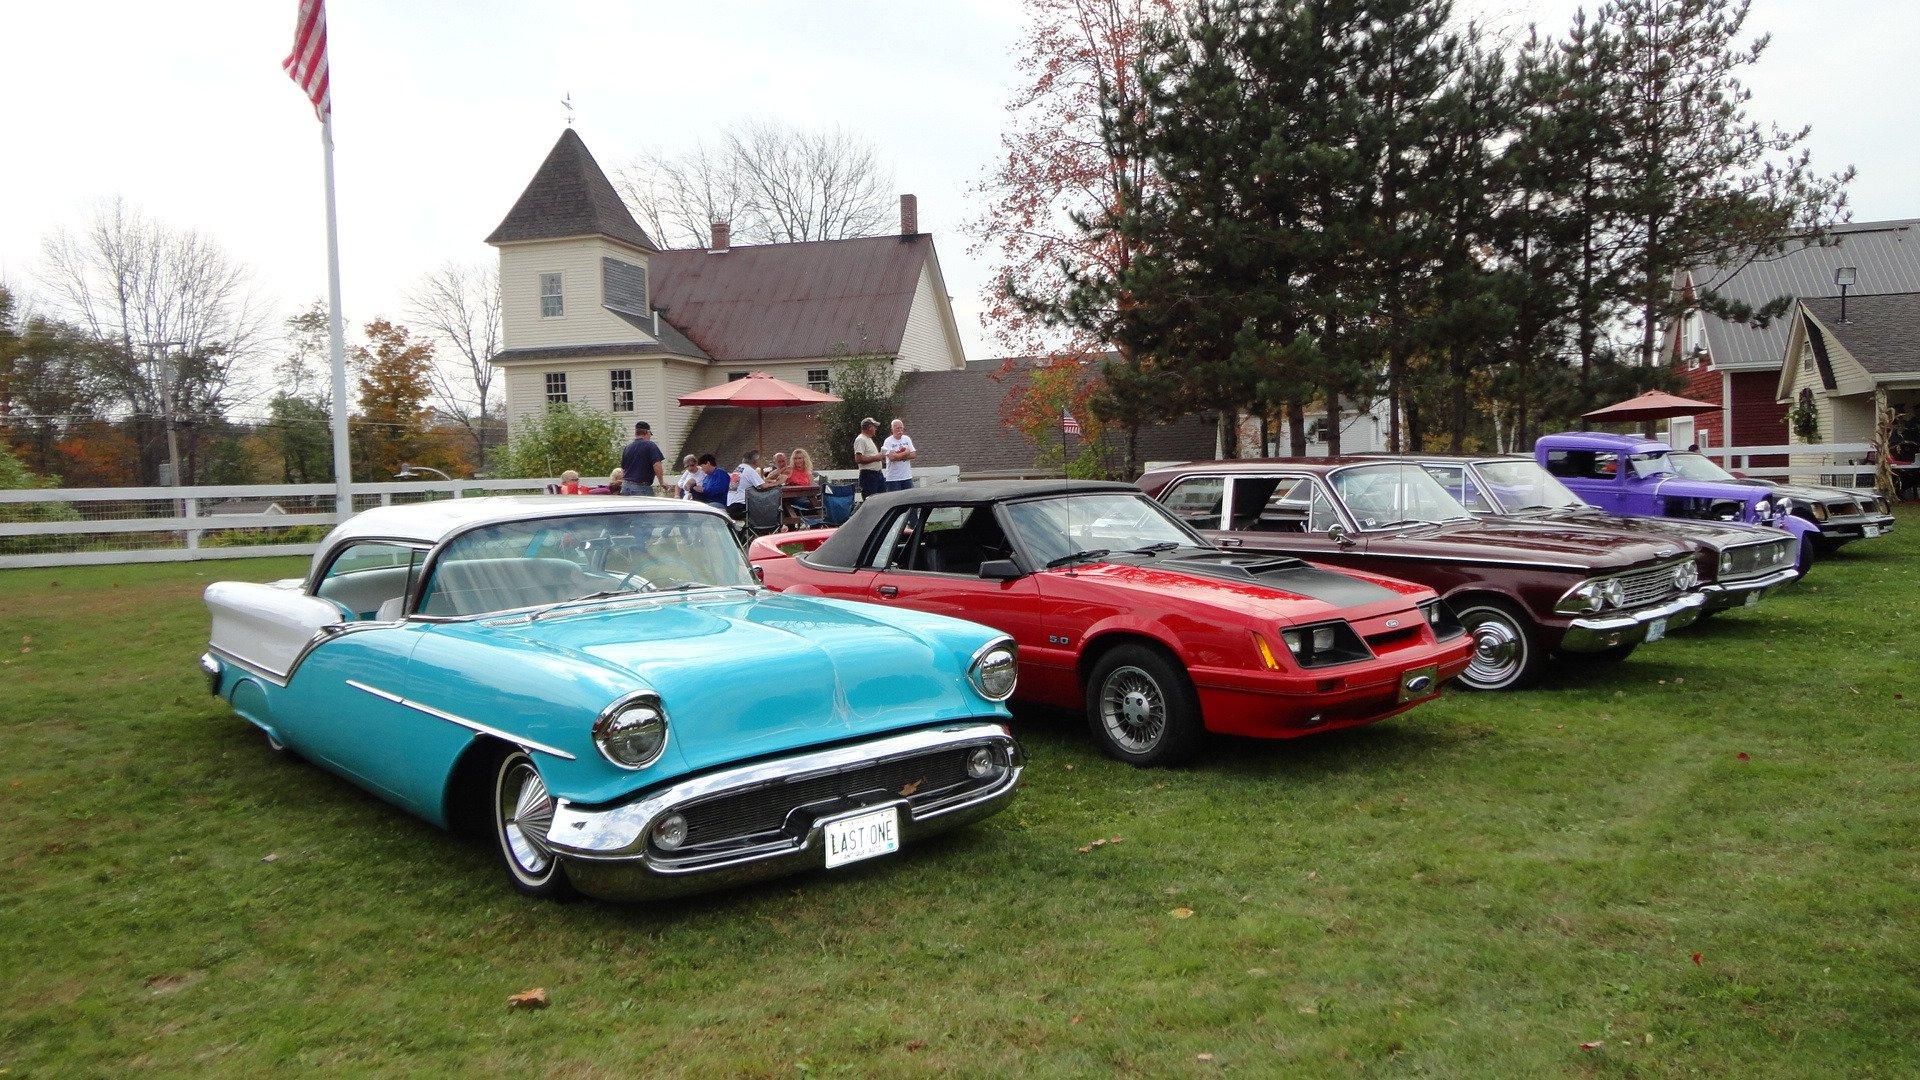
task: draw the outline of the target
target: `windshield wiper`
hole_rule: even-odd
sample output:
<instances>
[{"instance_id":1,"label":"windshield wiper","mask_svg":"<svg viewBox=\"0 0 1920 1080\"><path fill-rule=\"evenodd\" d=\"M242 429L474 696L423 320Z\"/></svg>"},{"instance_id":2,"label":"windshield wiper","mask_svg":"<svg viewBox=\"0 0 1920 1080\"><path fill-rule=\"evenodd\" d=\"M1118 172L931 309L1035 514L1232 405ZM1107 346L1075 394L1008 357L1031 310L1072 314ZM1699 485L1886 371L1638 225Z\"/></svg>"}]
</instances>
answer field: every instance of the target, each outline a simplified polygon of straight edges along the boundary
<instances>
[{"instance_id":1,"label":"windshield wiper","mask_svg":"<svg viewBox=\"0 0 1920 1080\"><path fill-rule=\"evenodd\" d=\"M1421 519L1409 519L1392 520L1372 527L1378 529L1386 529L1409 525L1428 525L1437 523Z\"/></svg>"},{"instance_id":2,"label":"windshield wiper","mask_svg":"<svg viewBox=\"0 0 1920 1080\"><path fill-rule=\"evenodd\" d=\"M1514 513L1523 513L1531 511L1551 511L1569 508L1565 505L1537 504L1528 504L1515 509Z\"/></svg>"},{"instance_id":3,"label":"windshield wiper","mask_svg":"<svg viewBox=\"0 0 1920 1080\"><path fill-rule=\"evenodd\" d=\"M1162 541L1127 550L1126 554L1155 555L1177 549L1185 545L1176 541Z\"/></svg>"},{"instance_id":4,"label":"windshield wiper","mask_svg":"<svg viewBox=\"0 0 1920 1080\"><path fill-rule=\"evenodd\" d=\"M1045 569L1051 569L1077 562L1102 558L1110 554L1110 549L1098 549L1082 550L1056 558L1045 564Z\"/></svg>"},{"instance_id":5,"label":"windshield wiper","mask_svg":"<svg viewBox=\"0 0 1920 1080\"><path fill-rule=\"evenodd\" d=\"M528 614L529 622L536 621L541 617L562 608L608 598L645 595L658 590L651 589L622 589L602 590L559 601L543 606Z\"/></svg>"}]
</instances>

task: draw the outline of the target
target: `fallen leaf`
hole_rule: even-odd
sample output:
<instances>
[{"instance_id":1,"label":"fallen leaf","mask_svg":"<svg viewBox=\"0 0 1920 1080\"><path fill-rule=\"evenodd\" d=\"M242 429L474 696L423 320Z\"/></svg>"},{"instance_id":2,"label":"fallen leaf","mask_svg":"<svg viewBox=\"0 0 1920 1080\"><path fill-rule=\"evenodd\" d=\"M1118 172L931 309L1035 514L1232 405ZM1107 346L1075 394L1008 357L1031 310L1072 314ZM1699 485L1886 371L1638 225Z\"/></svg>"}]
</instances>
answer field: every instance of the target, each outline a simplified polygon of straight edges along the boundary
<instances>
[{"instance_id":1,"label":"fallen leaf","mask_svg":"<svg viewBox=\"0 0 1920 1080\"><path fill-rule=\"evenodd\" d=\"M922 785L923 780L914 780L903 785L899 793L903 797L909 797L916 793Z\"/></svg>"},{"instance_id":2,"label":"fallen leaf","mask_svg":"<svg viewBox=\"0 0 1920 1080\"><path fill-rule=\"evenodd\" d=\"M1604 1040L1597 1040L1593 1041L1580 1043L1579 1045L1582 1050L1591 1051L1598 1049L1604 1045Z\"/></svg>"},{"instance_id":3,"label":"fallen leaf","mask_svg":"<svg viewBox=\"0 0 1920 1080\"><path fill-rule=\"evenodd\" d=\"M1703 953L1696 951L1691 953L1691 962L1697 966L1703 964Z\"/></svg>"},{"instance_id":4,"label":"fallen leaf","mask_svg":"<svg viewBox=\"0 0 1920 1080\"><path fill-rule=\"evenodd\" d=\"M549 1003L547 993L544 988L534 988L513 995L508 998L507 1004L509 1009L538 1009L547 1007Z\"/></svg>"},{"instance_id":5,"label":"fallen leaf","mask_svg":"<svg viewBox=\"0 0 1920 1080\"><path fill-rule=\"evenodd\" d=\"M156 995L168 993L177 990L187 982L184 976L172 974L162 974L148 977L144 982L144 986Z\"/></svg>"},{"instance_id":6,"label":"fallen leaf","mask_svg":"<svg viewBox=\"0 0 1920 1080\"><path fill-rule=\"evenodd\" d=\"M1311 870L1306 873L1306 879L1310 881L1317 880L1317 871L1311 871Z\"/></svg>"},{"instance_id":7,"label":"fallen leaf","mask_svg":"<svg viewBox=\"0 0 1920 1080\"><path fill-rule=\"evenodd\" d=\"M1653 1033L1645 1033L1643 1036L1643 1043L1649 1045L1653 1044L1654 1038Z\"/></svg>"},{"instance_id":8,"label":"fallen leaf","mask_svg":"<svg viewBox=\"0 0 1920 1080\"><path fill-rule=\"evenodd\" d=\"M262 857L261 861L264 863L271 863L278 860L279 856L278 852L271 852Z\"/></svg>"},{"instance_id":9,"label":"fallen leaf","mask_svg":"<svg viewBox=\"0 0 1920 1080\"><path fill-rule=\"evenodd\" d=\"M1078 1025L1083 1022L1084 1016L1077 1014L1070 1018L1070 1025Z\"/></svg>"},{"instance_id":10,"label":"fallen leaf","mask_svg":"<svg viewBox=\"0 0 1920 1080\"><path fill-rule=\"evenodd\" d=\"M1214 1060L1214 1054L1203 1052L1196 1055L1196 1060L1203 1062L1210 1062Z\"/></svg>"},{"instance_id":11,"label":"fallen leaf","mask_svg":"<svg viewBox=\"0 0 1920 1080\"><path fill-rule=\"evenodd\" d=\"M1183 906L1172 908L1170 913L1174 918L1181 919L1186 919L1193 916L1194 910L1189 907Z\"/></svg>"},{"instance_id":12,"label":"fallen leaf","mask_svg":"<svg viewBox=\"0 0 1920 1080\"><path fill-rule=\"evenodd\" d=\"M1093 844L1080 846L1077 850L1080 853L1090 853L1093 849Z\"/></svg>"},{"instance_id":13,"label":"fallen leaf","mask_svg":"<svg viewBox=\"0 0 1920 1080\"><path fill-rule=\"evenodd\" d=\"M1317 1007L1313 1005L1307 1005L1299 1008L1298 1012L1304 1015L1317 1015L1318 1011Z\"/></svg>"},{"instance_id":14,"label":"fallen leaf","mask_svg":"<svg viewBox=\"0 0 1920 1080\"><path fill-rule=\"evenodd\" d=\"M1744 762L1750 760L1749 754L1743 751L1736 754L1737 760Z\"/></svg>"},{"instance_id":15,"label":"fallen leaf","mask_svg":"<svg viewBox=\"0 0 1920 1080\"><path fill-rule=\"evenodd\" d=\"M912 1040L905 1044L905 1049L909 1052L917 1052L923 1049L926 1045L925 1040Z\"/></svg>"},{"instance_id":16,"label":"fallen leaf","mask_svg":"<svg viewBox=\"0 0 1920 1080\"><path fill-rule=\"evenodd\" d=\"M1063 768L1067 771L1071 771L1075 769L1075 765L1071 763L1066 763Z\"/></svg>"}]
</instances>

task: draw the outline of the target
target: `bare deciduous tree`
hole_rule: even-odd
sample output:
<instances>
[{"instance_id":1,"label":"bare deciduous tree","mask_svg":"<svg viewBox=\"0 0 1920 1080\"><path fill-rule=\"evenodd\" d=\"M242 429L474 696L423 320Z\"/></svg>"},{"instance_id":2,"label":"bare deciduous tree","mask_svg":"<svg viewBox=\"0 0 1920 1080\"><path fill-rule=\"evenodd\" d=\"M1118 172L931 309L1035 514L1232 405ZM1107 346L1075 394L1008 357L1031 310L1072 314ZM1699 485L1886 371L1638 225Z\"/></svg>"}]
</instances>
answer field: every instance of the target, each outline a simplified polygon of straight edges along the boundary
<instances>
[{"instance_id":1,"label":"bare deciduous tree","mask_svg":"<svg viewBox=\"0 0 1920 1080\"><path fill-rule=\"evenodd\" d=\"M713 222L729 222L735 241L757 243L835 239L876 234L890 219L892 181L870 141L840 128L806 130L768 121L742 121L727 129L717 143L697 142L680 153L646 153L618 170L616 183L643 226L666 246L696 246L708 243Z\"/></svg>"},{"instance_id":2,"label":"bare deciduous tree","mask_svg":"<svg viewBox=\"0 0 1920 1080\"><path fill-rule=\"evenodd\" d=\"M467 364L464 373L442 361L432 364L429 375L438 406L471 434L476 448L475 462L484 467L486 440L492 420L491 389L494 373L490 358L500 350L501 334L500 292L497 266L487 263L465 265L450 263L423 277L407 295L408 315L444 353L456 354Z\"/></svg>"},{"instance_id":3,"label":"bare deciduous tree","mask_svg":"<svg viewBox=\"0 0 1920 1080\"><path fill-rule=\"evenodd\" d=\"M217 243L192 230L178 230L151 219L117 197L98 206L87 226L77 232L60 230L45 241L39 279L63 314L97 338L120 345L122 369L110 381L134 419L163 424L177 480L182 478L176 435L179 424L212 420L250 393L241 377L267 344L269 319L257 295L252 269L234 261Z\"/></svg>"}]
</instances>

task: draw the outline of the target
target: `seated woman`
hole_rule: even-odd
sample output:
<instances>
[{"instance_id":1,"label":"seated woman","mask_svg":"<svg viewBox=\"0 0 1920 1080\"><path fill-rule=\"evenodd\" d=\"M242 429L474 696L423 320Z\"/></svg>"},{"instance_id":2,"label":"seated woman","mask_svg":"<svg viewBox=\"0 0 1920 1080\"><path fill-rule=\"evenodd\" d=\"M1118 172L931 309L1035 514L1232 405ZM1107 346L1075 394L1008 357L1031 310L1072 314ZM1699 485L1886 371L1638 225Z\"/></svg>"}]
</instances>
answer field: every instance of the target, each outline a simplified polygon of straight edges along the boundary
<instances>
[{"instance_id":1,"label":"seated woman","mask_svg":"<svg viewBox=\"0 0 1920 1080\"><path fill-rule=\"evenodd\" d=\"M562 472L559 493L565 495L578 495L590 493L590 489L581 483L580 475L577 471L569 469Z\"/></svg>"},{"instance_id":2,"label":"seated woman","mask_svg":"<svg viewBox=\"0 0 1920 1080\"><path fill-rule=\"evenodd\" d=\"M790 459L791 464L784 481L786 487L813 487L819 482L814 475L810 453L804 448L797 447L792 452ZM797 526L809 519L818 519L822 517L820 502L816 495L790 501L784 509L784 516L789 526ZM777 455L777 460L788 455Z\"/></svg>"}]
</instances>

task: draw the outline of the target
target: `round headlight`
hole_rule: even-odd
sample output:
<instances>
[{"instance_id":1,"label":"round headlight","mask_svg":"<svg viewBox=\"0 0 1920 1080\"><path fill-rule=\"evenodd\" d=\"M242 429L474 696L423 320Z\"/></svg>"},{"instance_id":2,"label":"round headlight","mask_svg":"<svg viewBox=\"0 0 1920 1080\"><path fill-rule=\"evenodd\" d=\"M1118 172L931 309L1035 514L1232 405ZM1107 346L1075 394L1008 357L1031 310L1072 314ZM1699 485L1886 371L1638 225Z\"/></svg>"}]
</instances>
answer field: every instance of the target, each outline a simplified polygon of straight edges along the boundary
<instances>
[{"instance_id":1,"label":"round headlight","mask_svg":"<svg viewBox=\"0 0 1920 1080\"><path fill-rule=\"evenodd\" d=\"M980 695L992 701L1004 701L1014 693L1017 677L1017 663L1014 643L1010 640L1000 639L984 648L976 655L968 671L969 681Z\"/></svg>"},{"instance_id":2,"label":"round headlight","mask_svg":"<svg viewBox=\"0 0 1920 1080\"><path fill-rule=\"evenodd\" d=\"M1771 517L1773 513L1773 505L1769 500L1763 499L1755 504L1754 510L1756 517L1763 518Z\"/></svg>"},{"instance_id":3,"label":"round headlight","mask_svg":"<svg viewBox=\"0 0 1920 1080\"><path fill-rule=\"evenodd\" d=\"M671 813L657 820L652 829L651 834L654 845L660 849L670 851L678 848L685 842L688 832L688 824L684 816L678 813Z\"/></svg>"},{"instance_id":4,"label":"round headlight","mask_svg":"<svg viewBox=\"0 0 1920 1080\"><path fill-rule=\"evenodd\" d=\"M1626 595L1624 586L1618 579L1607 581L1603 587L1603 598L1606 606L1617 607L1623 607L1626 601Z\"/></svg>"},{"instance_id":5,"label":"round headlight","mask_svg":"<svg viewBox=\"0 0 1920 1080\"><path fill-rule=\"evenodd\" d=\"M996 768L993 752L989 747L981 746L974 749L969 753L966 763L966 769L969 776L975 779L981 779L990 775Z\"/></svg>"},{"instance_id":6,"label":"round headlight","mask_svg":"<svg viewBox=\"0 0 1920 1080\"><path fill-rule=\"evenodd\" d=\"M594 724L592 732L594 742L604 757L617 766L627 769L643 768L655 762L664 750L667 737L667 720L659 699L650 693L626 697L608 708Z\"/></svg>"},{"instance_id":7,"label":"round headlight","mask_svg":"<svg viewBox=\"0 0 1920 1080\"><path fill-rule=\"evenodd\" d=\"M1692 590L1699 582L1698 572L1693 564L1689 563L1676 568L1673 575L1673 583L1677 591L1684 592Z\"/></svg>"},{"instance_id":8,"label":"round headlight","mask_svg":"<svg viewBox=\"0 0 1920 1080\"><path fill-rule=\"evenodd\" d=\"M1719 562L1719 571L1724 574L1732 571L1734 564L1734 556L1729 552L1723 552L1720 557Z\"/></svg>"}]
</instances>

